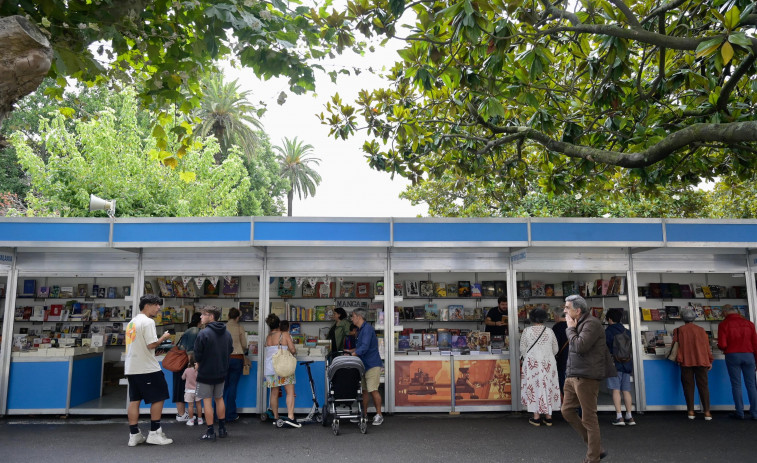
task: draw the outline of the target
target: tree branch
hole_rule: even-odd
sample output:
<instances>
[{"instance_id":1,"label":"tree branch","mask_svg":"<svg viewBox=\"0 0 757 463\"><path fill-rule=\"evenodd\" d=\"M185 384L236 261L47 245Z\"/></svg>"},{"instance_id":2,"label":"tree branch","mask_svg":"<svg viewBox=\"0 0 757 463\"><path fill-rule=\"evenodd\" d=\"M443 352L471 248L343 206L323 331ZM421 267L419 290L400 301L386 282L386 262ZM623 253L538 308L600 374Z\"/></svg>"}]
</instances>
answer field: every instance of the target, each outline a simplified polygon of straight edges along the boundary
<instances>
[{"instance_id":1,"label":"tree branch","mask_svg":"<svg viewBox=\"0 0 757 463\"><path fill-rule=\"evenodd\" d=\"M640 29L627 29L612 25L580 24L576 26L561 26L538 31L538 35L547 35L562 32L574 32L604 35L632 40L643 43L679 50L696 50L697 46L703 41L712 39L716 37L722 37L723 35L703 37L704 38L693 38L662 35L651 31ZM752 40L757 43L757 38Z\"/></svg>"},{"instance_id":2,"label":"tree branch","mask_svg":"<svg viewBox=\"0 0 757 463\"><path fill-rule=\"evenodd\" d=\"M641 25L633 13L625 3L621 0L610 0L610 2L616 6L624 15L628 21L630 26L633 28L641 28Z\"/></svg>"},{"instance_id":3,"label":"tree branch","mask_svg":"<svg viewBox=\"0 0 757 463\"><path fill-rule=\"evenodd\" d=\"M658 7L651 11L641 22L642 25L653 19L661 13L665 13L671 10L676 8L688 0L674 0Z\"/></svg>"},{"instance_id":4,"label":"tree branch","mask_svg":"<svg viewBox=\"0 0 757 463\"><path fill-rule=\"evenodd\" d=\"M717 111L727 111L727 106L731 93L735 88L739 80L747 74L747 73L752 67L757 57L754 53L750 53L748 56L734 72L731 77L723 86L716 105Z\"/></svg>"}]
</instances>

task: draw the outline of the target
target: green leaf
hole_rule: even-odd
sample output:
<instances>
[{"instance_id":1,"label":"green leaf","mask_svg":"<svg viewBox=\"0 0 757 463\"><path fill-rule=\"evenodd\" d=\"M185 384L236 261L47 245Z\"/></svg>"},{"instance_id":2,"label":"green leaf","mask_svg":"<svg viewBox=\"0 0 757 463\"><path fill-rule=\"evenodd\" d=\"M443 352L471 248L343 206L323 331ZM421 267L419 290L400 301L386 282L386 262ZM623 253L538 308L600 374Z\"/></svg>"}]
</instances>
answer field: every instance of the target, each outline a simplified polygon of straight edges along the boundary
<instances>
[{"instance_id":1,"label":"green leaf","mask_svg":"<svg viewBox=\"0 0 757 463\"><path fill-rule=\"evenodd\" d=\"M735 5L727 11L725 15L725 20L724 24L729 31L734 29L738 26L740 19L740 12L737 6Z\"/></svg>"},{"instance_id":2,"label":"green leaf","mask_svg":"<svg viewBox=\"0 0 757 463\"><path fill-rule=\"evenodd\" d=\"M741 46L748 49L752 46L751 40L748 38L744 32L736 32L728 36L728 41L732 44L736 45Z\"/></svg>"},{"instance_id":3,"label":"green leaf","mask_svg":"<svg viewBox=\"0 0 757 463\"><path fill-rule=\"evenodd\" d=\"M75 111L73 108L67 107L62 107L57 110L67 118L71 118L75 115Z\"/></svg>"},{"instance_id":4,"label":"green leaf","mask_svg":"<svg viewBox=\"0 0 757 463\"><path fill-rule=\"evenodd\" d=\"M701 42L697 47L696 52L696 58L709 56L717 50L725 38L719 37L716 38L712 39Z\"/></svg>"}]
</instances>

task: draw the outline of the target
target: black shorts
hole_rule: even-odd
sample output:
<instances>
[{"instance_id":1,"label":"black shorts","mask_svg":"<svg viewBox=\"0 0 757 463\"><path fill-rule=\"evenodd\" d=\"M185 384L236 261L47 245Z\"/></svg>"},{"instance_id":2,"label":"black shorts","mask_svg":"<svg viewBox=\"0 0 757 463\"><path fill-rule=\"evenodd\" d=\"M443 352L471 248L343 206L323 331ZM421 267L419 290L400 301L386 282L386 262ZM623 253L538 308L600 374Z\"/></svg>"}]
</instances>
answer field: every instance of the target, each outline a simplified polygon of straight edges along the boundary
<instances>
[{"instance_id":1,"label":"black shorts","mask_svg":"<svg viewBox=\"0 0 757 463\"><path fill-rule=\"evenodd\" d=\"M156 372L143 374L127 375L129 386L129 398L131 402L144 400L148 404L164 401L169 398L169 392L165 377L161 370Z\"/></svg>"}]
</instances>

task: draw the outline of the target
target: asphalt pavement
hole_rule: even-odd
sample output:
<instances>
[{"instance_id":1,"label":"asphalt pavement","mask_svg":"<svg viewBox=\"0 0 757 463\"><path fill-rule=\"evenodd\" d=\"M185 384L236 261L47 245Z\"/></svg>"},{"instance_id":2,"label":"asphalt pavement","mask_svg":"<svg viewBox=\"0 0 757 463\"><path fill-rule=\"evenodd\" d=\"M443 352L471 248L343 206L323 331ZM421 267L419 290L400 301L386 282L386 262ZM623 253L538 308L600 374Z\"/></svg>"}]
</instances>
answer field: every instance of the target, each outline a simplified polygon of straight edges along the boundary
<instances>
[{"instance_id":1,"label":"asphalt pavement","mask_svg":"<svg viewBox=\"0 0 757 463\"><path fill-rule=\"evenodd\" d=\"M62 418L9 416L0 419L0 462L175 462L336 462L343 461L372 463L395 462L581 462L586 448L575 432L556 413L553 427L534 427L528 423L528 414L504 412L480 414L397 414L387 416L382 426L369 426L367 434L361 434L357 424L342 421L339 436L333 435L331 428L315 424L296 429L279 429L253 415L243 415L240 420L227 426L229 437L212 442L200 441L206 426L192 427L165 418L162 423L164 431L175 443L165 446L140 445L132 448L127 446L128 430L125 417L90 417ZM635 416L637 426L611 426L611 413L600 413L602 442L609 455L603 462L690 462L753 461L757 452L757 420L733 421L723 412L714 412L714 420L706 423L700 414L696 420L687 420L684 412L651 412ZM145 435L150 426L144 416L139 425Z\"/></svg>"}]
</instances>

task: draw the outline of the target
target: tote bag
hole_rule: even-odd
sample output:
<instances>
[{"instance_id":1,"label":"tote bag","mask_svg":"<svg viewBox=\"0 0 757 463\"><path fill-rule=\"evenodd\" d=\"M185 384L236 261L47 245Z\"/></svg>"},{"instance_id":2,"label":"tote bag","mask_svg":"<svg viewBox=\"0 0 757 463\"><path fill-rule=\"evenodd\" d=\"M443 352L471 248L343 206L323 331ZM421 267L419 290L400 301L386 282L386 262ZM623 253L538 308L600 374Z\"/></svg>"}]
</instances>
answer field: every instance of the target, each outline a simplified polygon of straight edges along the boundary
<instances>
[{"instance_id":1,"label":"tote bag","mask_svg":"<svg viewBox=\"0 0 757 463\"><path fill-rule=\"evenodd\" d=\"M294 374L296 367L296 358L292 355L288 349L283 349L279 344L279 350L272 356L272 361L274 372L281 377L287 377Z\"/></svg>"}]
</instances>

